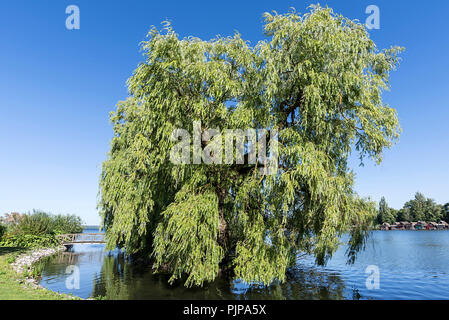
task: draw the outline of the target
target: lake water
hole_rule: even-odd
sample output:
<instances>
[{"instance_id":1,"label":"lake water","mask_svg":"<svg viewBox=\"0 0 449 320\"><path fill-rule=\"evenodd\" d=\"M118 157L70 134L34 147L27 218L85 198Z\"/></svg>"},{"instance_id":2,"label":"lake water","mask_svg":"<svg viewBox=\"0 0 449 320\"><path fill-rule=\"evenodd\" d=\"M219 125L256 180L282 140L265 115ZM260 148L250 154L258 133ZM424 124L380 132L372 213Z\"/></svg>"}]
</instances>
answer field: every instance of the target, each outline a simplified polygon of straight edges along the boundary
<instances>
[{"instance_id":1,"label":"lake water","mask_svg":"<svg viewBox=\"0 0 449 320\"><path fill-rule=\"evenodd\" d=\"M337 251L326 267L317 267L309 256L300 258L294 271L290 274L287 282L283 284L274 284L269 287L250 286L238 281L228 282L220 279L201 288L186 289L180 282L169 286L167 276L153 274L150 267L131 265L120 252L104 252L104 245L76 245L68 252L62 252L55 256L47 258L43 265L41 285L55 291L74 294L83 298L94 297L104 297L108 299L449 299L449 231L373 231L367 244L365 251L361 252L354 265L346 265L345 246ZM368 266L377 266L379 273L379 287L373 286L372 278L376 276L366 272ZM79 272L79 290L73 276L71 265ZM371 275L370 279L367 286L367 278ZM90 229L84 232L95 232Z\"/></svg>"}]
</instances>

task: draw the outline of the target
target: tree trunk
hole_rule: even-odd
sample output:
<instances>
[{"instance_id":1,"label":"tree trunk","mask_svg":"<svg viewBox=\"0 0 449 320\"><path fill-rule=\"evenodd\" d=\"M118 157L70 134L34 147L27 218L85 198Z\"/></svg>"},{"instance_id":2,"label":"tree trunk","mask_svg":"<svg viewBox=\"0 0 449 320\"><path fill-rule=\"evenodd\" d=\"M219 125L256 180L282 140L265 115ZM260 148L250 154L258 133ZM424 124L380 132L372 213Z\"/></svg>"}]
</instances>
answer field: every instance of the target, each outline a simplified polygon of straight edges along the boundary
<instances>
[{"instance_id":1,"label":"tree trunk","mask_svg":"<svg viewBox=\"0 0 449 320\"><path fill-rule=\"evenodd\" d=\"M233 275L232 264L231 266L232 260L231 235L228 224L225 218L224 202L226 195L226 191L223 189L217 191L219 211L219 224L218 243L222 248L224 253L224 257L220 263L219 270L219 276L229 277Z\"/></svg>"}]
</instances>

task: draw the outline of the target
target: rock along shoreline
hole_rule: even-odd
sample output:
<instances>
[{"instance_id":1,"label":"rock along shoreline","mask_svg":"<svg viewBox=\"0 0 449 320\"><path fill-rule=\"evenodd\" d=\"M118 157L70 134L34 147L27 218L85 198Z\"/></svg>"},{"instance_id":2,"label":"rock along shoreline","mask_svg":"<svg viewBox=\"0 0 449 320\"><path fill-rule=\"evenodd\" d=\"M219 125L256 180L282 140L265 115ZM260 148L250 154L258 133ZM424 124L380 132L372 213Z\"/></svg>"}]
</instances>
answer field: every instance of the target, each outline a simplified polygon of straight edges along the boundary
<instances>
[{"instance_id":1,"label":"rock along shoreline","mask_svg":"<svg viewBox=\"0 0 449 320\"><path fill-rule=\"evenodd\" d=\"M31 272L34 264L43 258L53 255L61 251L65 250L65 246L61 246L54 248L50 248L36 249L22 254L16 257L15 261L10 265L16 273L21 274L25 272ZM48 289L40 285L36 279L32 277L26 276L23 281L33 289L41 289L48 290ZM81 298L59 293L61 295L68 299L81 299Z\"/></svg>"},{"instance_id":2,"label":"rock along shoreline","mask_svg":"<svg viewBox=\"0 0 449 320\"><path fill-rule=\"evenodd\" d=\"M20 255L16 257L15 261L11 264L12 268L18 273L23 274L24 271L31 271L34 263L45 257L50 256L64 250L64 247L58 247L54 248L50 248L38 249L27 252Z\"/></svg>"}]
</instances>

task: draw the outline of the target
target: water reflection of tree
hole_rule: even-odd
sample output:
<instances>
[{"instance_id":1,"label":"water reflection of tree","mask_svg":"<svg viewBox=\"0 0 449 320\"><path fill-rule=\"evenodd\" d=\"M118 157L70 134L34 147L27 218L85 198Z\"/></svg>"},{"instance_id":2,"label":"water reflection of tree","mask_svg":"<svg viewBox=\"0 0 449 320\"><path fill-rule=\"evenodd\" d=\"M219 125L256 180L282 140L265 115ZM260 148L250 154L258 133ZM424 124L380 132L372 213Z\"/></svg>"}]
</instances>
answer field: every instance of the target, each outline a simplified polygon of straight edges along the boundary
<instances>
[{"instance_id":1,"label":"water reflection of tree","mask_svg":"<svg viewBox=\"0 0 449 320\"><path fill-rule=\"evenodd\" d=\"M128 279L128 263L123 253L119 253L117 254L110 254L104 257L104 258L100 274L95 277L94 280L92 295L94 297L106 297L111 300L116 299L129 299L129 289L126 281L124 280Z\"/></svg>"},{"instance_id":2,"label":"water reflection of tree","mask_svg":"<svg viewBox=\"0 0 449 320\"><path fill-rule=\"evenodd\" d=\"M124 254L116 251L105 254L103 249L83 252L60 252L56 255L45 258L42 262L43 276L63 279L67 276L66 271L67 266L84 264L95 265L101 264L101 272L95 275L91 296L96 297L102 296L111 299L234 299L250 300L255 299L293 299L297 300L308 299L360 299L360 294L347 289L344 281L338 273L327 270L318 269L312 265L299 263L296 268L291 270L288 274L286 283L275 283L270 286L262 287L256 285L247 286L237 281L231 281L220 278L199 288L186 288L183 284L186 279L180 279L172 285L168 284L169 276L162 274L154 274L149 266L138 264L133 264L126 258Z\"/></svg>"},{"instance_id":3,"label":"water reflection of tree","mask_svg":"<svg viewBox=\"0 0 449 320\"><path fill-rule=\"evenodd\" d=\"M95 278L92 295L94 297L105 297L112 300L115 299L218 299L222 298L227 299L232 299L232 295L229 284L221 281L217 281L207 284L202 288L186 288L183 284L182 279L175 282L172 286L168 284L169 276L167 275L153 273L150 266L145 266L133 265L127 260L123 254L105 256L100 274Z\"/></svg>"},{"instance_id":4,"label":"water reflection of tree","mask_svg":"<svg viewBox=\"0 0 449 320\"><path fill-rule=\"evenodd\" d=\"M312 300L316 299L325 300L345 299L345 283L338 274L325 272L321 272L313 268L307 269L297 267L289 272L285 283L275 283L267 287L253 285L241 293L237 294L240 299L271 299L284 300L288 299L299 300Z\"/></svg>"},{"instance_id":5,"label":"water reflection of tree","mask_svg":"<svg viewBox=\"0 0 449 320\"><path fill-rule=\"evenodd\" d=\"M92 296L96 297L101 296L110 299L242 299L246 300L259 299L293 299L297 300L308 299L340 299L349 298L344 282L338 274L318 270L314 268L302 268L298 267L289 273L287 281L282 284L276 283L266 287L251 286L243 287L235 283L233 284L223 279L219 279L211 283L206 284L201 288L184 288L182 279L172 285L168 284L168 276L159 274L153 274L150 267L132 265L123 254L105 256L100 274L95 277Z\"/></svg>"}]
</instances>

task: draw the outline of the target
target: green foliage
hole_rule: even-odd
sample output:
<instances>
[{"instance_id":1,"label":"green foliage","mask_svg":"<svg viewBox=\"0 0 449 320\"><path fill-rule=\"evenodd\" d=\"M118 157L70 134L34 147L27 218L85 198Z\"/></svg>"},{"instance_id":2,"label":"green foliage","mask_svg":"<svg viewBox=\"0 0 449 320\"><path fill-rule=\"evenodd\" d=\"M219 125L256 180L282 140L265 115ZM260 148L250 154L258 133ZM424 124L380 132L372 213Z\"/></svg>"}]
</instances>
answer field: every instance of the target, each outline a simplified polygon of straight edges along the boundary
<instances>
[{"instance_id":1,"label":"green foliage","mask_svg":"<svg viewBox=\"0 0 449 320\"><path fill-rule=\"evenodd\" d=\"M447 203L442 206L442 214L443 220L449 223L449 203Z\"/></svg>"},{"instance_id":2,"label":"green foliage","mask_svg":"<svg viewBox=\"0 0 449 320\"><path fill-rule=\"evenodd\" d=\"M382 224L386 222L387 223L392 224L396 221L397 215L396 211L392 208L388 207L388 205L384 197L382 197L380 202L379 203L379 207L377 221L378 224ZM403 221L405 220L400 220Z\"/></svg>"},{"instance_id":3,"label":"green foliage","mask_svg":"<svg viewBox=\"0 0 449 320\"><path fill-rule=\"evenodd\" d=\"M431 221L436 222L440 221L443 217L442 206L437 204L433 199L427 198L421 193L417 192L415 195L415 198L405 203L402 212L404 218L408 217L407 221L425 221L429 222ZM405 221L404 219L400 221Z\"/></svg>"},{"instance_id":4,"label":"green foliage","mask_svg":"<svg viewBox=\"0 0 449 320\"><path fill-rule=\"evenodd\" d=\"M192 284L196 285L200 285L205 281L213 281L218 272L218 266L223 257L223 250L218 244L216 240L219 229L219 222L218 199L214 192L206 192L199 194L195 194L188 192L179 192L176 201L169 205L167 209L163 212L163 219L156 229L155 236L156 239L154 252L156 260L155 269L168 264L171 268L173 275L170 280L171 282L180 277L186 272L189 276L186 282L187 287Z\"/></svg>"},{"instance_id":5,"label":"green foliage","mask_svg":"<svg viewBox=\"0 0 449 320\"><path fill-rule=\"evenodd\" d=\"M16 257L18 256L12 255L11 255L7 257L6 260L7 263L10 264L14 263L16 261Z\"/></svg>"},{"instance_id":6,"label":"green foliage","mask_svg":"<svg viewBox=\"0 0 449 320\"><path fill-rule=\"evenodd\" d=\"M17 220L16 223L11 226L11 233L19 235L36 235L48 234L52 233L52 219L50 215L44 212L39 211L35 211L31 214L27 214L21 215L20 219Z\"/></svg>"},{"instance_id":7,"label":"green foliage","mask_svg":"<svg viewBox=\"0 0 449 320\"><path fill-rule=\"evenodd\" d=\"M401 208L398 212L396 219L396 221L418 221L411 217L409 208Z\"/></svg>"},{"instance_id":8,"label":"green foliage","mask_svg":"<svg viewBox=\"0 0 449 320\"><path fill-rule=\"evenodd\" d=\"M52 229L53 233L58 234L64 234L81 233L83 230L82 221L80 217L75 215L69 215L71 214L63 215L59 214L59 215L54 216L52 220Z\"/></svg>"},{"instance_id":9,"label":"green foliage","mask_svg":"<svg viewBox=\"0 0 449 320\"><path fill-rule=\"evenodd\" d=\"M38 235L26 234L14 235L6 234L0 242L0 247L9 247L28 248L32 248L51 247L59 245L59 242L54 235L48 234Z\"/></svg>"},{"instance_id":10,"label":"green foliage","mask_svg":"<svg viewBox=\"0 0 449 320\"><path fill-rule=\"evenodd\" d=\"M350 154L356 150L362 162L366 156L380 163L384 149L390 147L399 136L400 130L395 110L382 102L382 91L388 89L389 72L397 66L400 47L379 51L363 25L336 14L330 9L316 6L308 13L265 14L265 34L269 39L251 47L239 34L226 38L220 37L207 41L192 37L180 40L168 23L162 32L154 28L142 45L146 58L128 81L129 97L120 103L111 115L114 133L108 158L103 164L100 182L100 208L109 248L125 248L128 254L152 253L157 268L171 272L173 281L185 273L188 277L185 285L199 285L216 277L220 271L232 270L236 276L247 282L257 281L267 284L275 280L284 280L287 268L295 263L297 252L314 253L318 264L324 264L340 245L339 236L348 231L351 237L347 254L350 262L364 245L368 229L376 215L375 203L359 198L353 191L353 175L346 162ZM176 142L171 139L172 130L180 128L193 132L193 121L201 121L203 128L232 129L278 130L279 134L279 170L268 175L262 175L257 166L248 164L213 165L175 165L169 161L170 151Z\"/></svg>"},{"instance_id":11,"label":"green foliage","mask_svg":"<svg viewBox=\"0 0 449 320\"><path fill-rule=\"evenodd\" d=\"M7 226L3 225L4 224L0 223L0 240L1 240L3 236L6 232L7 230Z\"/></svg>"},{"instance_id":12,"label":"green foliage","mask_svg":"<svg viewBox=\"0 0 449 320\"><path fill-rule=\"evenodd\" d=\"M0 246L9 247L34 248L43 247L52 247L59 243L55 236L56 234L75 233L79 233L83 231L81 218L74 215L53 215L40 211L35 211L30 214L15 214L6 216L8 223L3 235L0 239Z\"/></svg>"},{"instance_id":13,"label":"green foliage","mask_svg":"<svg viewBox=\"0 0 449 320\"><path fill-rule=\"evenodd\" d=\"M8 231L9 234L18 235L41 235L54 234L75 233L79 233L83 231L82 222L81 218L75 215L54 215L41 211L34 210L32 214L24 214L17 217L10 223L10 227Z\"/></svg>"},{"instance_id":14,"label":"green foliage","mask_svg":"<svg viewBox=\"0 0 449 320\"><path fill-rule=\"evenodd\" d=\"M42 278L41 277L46 266L48 266L49 262L52 258L51 256L47 256L47 257L42 258L35 262L28 268L24 270L24 277L28 277L36 279Z\"/></svg>"},{"instance_id":15,"label":"green foliage","mask_svg":"<svg viewBox=\"0 0 449 320\"><path fill-rule=\"evenodd\" d=\"M438 222L446 217L445 212L445 206L437 204L433 199L427 198L421 193L417 192L415 198L405 203L403 207L396 212L394 209L388 207L383 197L379 205L378 223L380 224L384 222L393 223L397 221L417 221ZM449 204L448 204L446 208L449 208Z\"/></svg>"}]
</instances>

